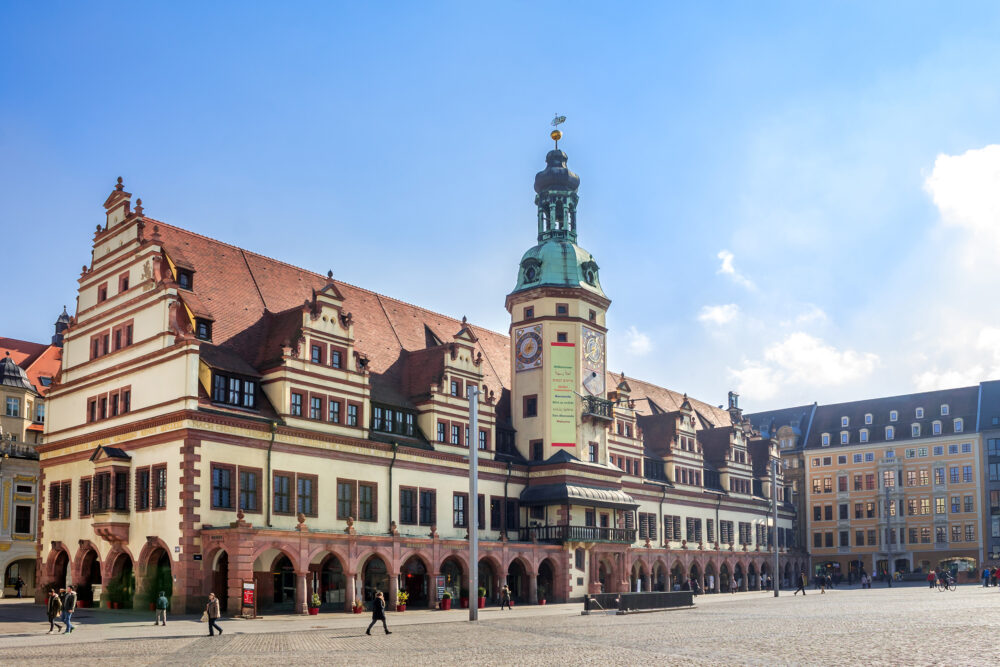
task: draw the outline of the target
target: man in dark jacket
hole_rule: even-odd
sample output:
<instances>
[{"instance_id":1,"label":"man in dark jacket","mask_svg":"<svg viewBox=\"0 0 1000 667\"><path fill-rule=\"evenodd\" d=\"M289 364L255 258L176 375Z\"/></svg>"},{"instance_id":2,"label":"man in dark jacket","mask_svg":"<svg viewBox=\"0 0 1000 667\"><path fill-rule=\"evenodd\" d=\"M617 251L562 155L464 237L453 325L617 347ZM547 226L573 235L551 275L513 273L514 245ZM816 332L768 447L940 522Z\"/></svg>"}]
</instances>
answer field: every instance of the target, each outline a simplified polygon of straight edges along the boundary
<instances>
[{"instance_id":1,"label":"man in dark jacket","mask_svg":"<svg viewBox=\"0 0 1000 667\"><path fill-rule=\"evenodd\" d=\"M75 610L77 599L74 585L67 586L65 597L64 596L63 603L62 615L66 628L64 632L68 634L73 631L74 627L71 622L71 617Z\"/></svg>"},{"instance_id":2,"label":"man in dark jacket","mask_svg":"<svg viewBox=\"0 0 1000 667\"><path fill-rule=\"evenodd\" d=\"M19 575L15 583L15 587L17 595L17 599L22 597L22 590L26 584Z\"/></svg>"},{"instance_id":3,"label":"man in dark jacket","mask_svg":"<svg viewBox=\"0 0 1000 667\"><path fill-rule=\"evenodd\" d=\"M223 631L217 624L217 620L221 615L220 604L214 593L209 593L209 599L206 607L206 611L208 619L209 629L209 636L214 636L214 630L218 630L220 637Z\"/></svg>"},{"instance_id":4,"label":"man in dark jacket","mask_svg":"<svg viewBox=\"0 0 1000 667\"><path fill-rule=\"evenodd\" d=\"M372 614L372 620L366 631L366 634L371 635L371 629L375 624L376 622L381 621L386 634L391 634L387 627L385 613L385 602L382 591L379 591L373 601Z\"/></svg>"},{"instance_id":5,"label":"man in dark jacket","mask_svg":"<svg viewBox=\"0 0 1000 667\"><path fill-rule=\"evenodd\" d=\"M798 586L793 595L797 595L800 590L804 595L806 594L805 587L807 584L807 579L806 575L803 570L798 577Z\"/></svg>"},{"instance_id":6,"label":"man in dark jacket","mask_svg":"<svg viewBox=\"0 0 1000 667\"><path fill-rule=\"evenodd\" d=\"M166 612L169 606L169 601L164 591L160 591L156 603L156 618L154 625L166 625Z\"/></svg>"}]
</instances>

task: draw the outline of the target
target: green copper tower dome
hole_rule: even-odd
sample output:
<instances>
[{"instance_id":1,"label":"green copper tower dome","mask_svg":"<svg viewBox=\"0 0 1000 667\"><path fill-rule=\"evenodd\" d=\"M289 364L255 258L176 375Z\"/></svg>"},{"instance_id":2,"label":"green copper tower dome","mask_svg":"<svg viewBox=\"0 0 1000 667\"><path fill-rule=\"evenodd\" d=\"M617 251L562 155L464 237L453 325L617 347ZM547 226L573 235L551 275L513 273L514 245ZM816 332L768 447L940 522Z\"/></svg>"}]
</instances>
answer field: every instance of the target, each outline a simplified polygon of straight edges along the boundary
<instances>
[{"instance_id":1,"label":"green copper tower dome","mask_svg":"<svg viewBox=\"0 0 1000 667\"><path fill-rule=\"evenodd\" d=\"M557 148L546 155L546 168L536 174L534 185L536 193L535 202L538 209L538 244L527 251L520 261L517 283L512 294L542 286L569 287L582 288L606 298L599 281L598 265L591 254L577 245L577 212L579 177L567 167L567 155Z\"/></svg>"}]
</instances>

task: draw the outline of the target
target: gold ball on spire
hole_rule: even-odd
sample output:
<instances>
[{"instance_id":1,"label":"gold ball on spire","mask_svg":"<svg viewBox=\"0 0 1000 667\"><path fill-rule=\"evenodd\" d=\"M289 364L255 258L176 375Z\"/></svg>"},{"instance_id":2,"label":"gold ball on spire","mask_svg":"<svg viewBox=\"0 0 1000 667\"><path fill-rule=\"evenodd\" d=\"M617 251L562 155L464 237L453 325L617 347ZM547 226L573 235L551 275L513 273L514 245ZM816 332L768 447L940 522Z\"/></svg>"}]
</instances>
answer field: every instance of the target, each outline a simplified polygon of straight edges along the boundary
<instances>
[{"instance_id":1,"label":"gold ball on spire","mask_svg":"<svg viewBox=\"0 0 1000 667\"><path fill-rule=\"evenodd\" d=\"M562 132L557 129L555 130L551 131L550 136L553 140L557 142L561 139L562 139Z\"/></svg>"}]
</instances>

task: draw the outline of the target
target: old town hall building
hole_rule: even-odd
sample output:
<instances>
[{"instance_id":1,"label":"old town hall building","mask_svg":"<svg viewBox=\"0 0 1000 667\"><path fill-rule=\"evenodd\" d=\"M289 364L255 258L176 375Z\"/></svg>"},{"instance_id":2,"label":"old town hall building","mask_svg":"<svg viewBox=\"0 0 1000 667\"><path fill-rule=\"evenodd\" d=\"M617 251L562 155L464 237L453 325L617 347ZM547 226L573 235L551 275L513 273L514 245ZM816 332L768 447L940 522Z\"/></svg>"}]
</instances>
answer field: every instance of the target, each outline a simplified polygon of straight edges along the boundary
<instances>
[{"instance_id":1,"label":"old town hall building","mask_svg":"<svg viewBox=\"0 0 1000 667\"><path fill-rule=\"evenodd\" d=\"M343 610L383 589L391 605L398 590L408 592L410 606L436 606L443 593L468 596L468 526L475 521L480 541L479 580L492 601L505 580L519 602L564 601L597 591L662 590L696 579L706 590L757 589L765 577L789 578L809 561L793 530L794 514L778 474L779 526L769 521L772 464L779 459L777 441L754 432L732 396L727 410L606 369L606 297L593 256L578 245L578 180L557 148L535 178L538 242L523 255L507 305L510 335L500 334L151 219L119 182L105 202L106 218L93 235L92 259L80 275L76 315L65 332L61 372L49 391L45 443L41 448L42 507L39 519L39 589L72 581L85 603L130 606L165 588L175 609L198 609L212 590L237 614L242 583L254 581L261 606L303 612L316 592L326 610ZM467 386L481 389L479 428L470 433ZM479 456L479 498L468 498L469 451ZM771 572L773 549L779 549L781 573Z\"/></svg>"}]
</instances>

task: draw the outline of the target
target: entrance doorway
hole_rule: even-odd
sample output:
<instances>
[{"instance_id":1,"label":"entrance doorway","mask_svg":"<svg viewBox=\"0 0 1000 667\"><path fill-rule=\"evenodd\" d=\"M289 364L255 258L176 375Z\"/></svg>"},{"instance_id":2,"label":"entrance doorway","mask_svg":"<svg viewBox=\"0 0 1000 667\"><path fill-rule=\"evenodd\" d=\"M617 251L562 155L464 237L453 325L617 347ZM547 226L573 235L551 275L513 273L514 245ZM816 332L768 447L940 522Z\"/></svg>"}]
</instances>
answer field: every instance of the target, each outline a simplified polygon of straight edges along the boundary
<instances>
[{"instance_id":1,"label":"entrance doorway","mask_svg":"<svg viewBox=\"0 0 1000 667\"><path fill-rule=\"evenodd\" d=\"M395 600L389 600L389 584L387 567L383 560L377 555L374 555L369 558L364 567L363 572L364 601L369 602L373 601L377 592L381 591L386 601L388 609L390 604L395 605Z\"/></svg>"},{"instance_id":2,"label":"entrance doorway","mask_svg":"<svg viewBox=\"0 0 1000 667\"><path fill-rule=\"evenodd\" d=\"M539 600L555 601L556 597L556 592L554 588L555 575L553 566L549 559L544 559L540 565L538 574L536 587Z\"/></svg>"},{"instance_id":3,"label":"entrance doorway","mask_svg":"<svg viewBox=\"0 0 1000 667\"><path fill-rule=\"evenodd\" d=\"M213 570L213 584L212 589L220 603L220 610L224 613L228 611L228 589L229 563L228 552L222 551L217 555L215 566Z\"/></svg>"},{"instance_id":4,"label":"entrance doorway","mask_svg":"<svg viewBox=\"0 0 1000 667\"><path fill-rule=\"evenodd\" d=\"M520 560L513 560L508 569L507 582L512 592L512 598L517 603L526 603L528 596L528 585L527 572L524 566Z\"/></svg>"},{"instance_id":5,"label":"entrance doorway","mask_svg":"<svg viewBox=\"0 0 1000 667\"><path fill-rule=\"evenodd\" d=\"M295 600L295 573L289 557L282 555L277 558L272 568L273 582L273 604L277 606L285 606L293 609Z\"/></svg>"},{"instance_id":6,"label":"entrance doorway","mask_svg":"<svg viewBox=\"0 0 1000 667\"><path fill-rule=\"evenodd\" d=\"M416 556L412 556L401 566L399 589L408 593L407 607L427 607L429 603L429 579L426 568L422 560Z\"/></svg>"},{"instance_id":7,"label":"entrance doorway","mask_svg":"<svg viewBox=\"0 0 1000 667\"><path fill-rule=\"evenodd\" d=\"M341 610L345 609L345 605L354 601L347 599L346 586L346 579L341 562L335 554L330 554L321 562L317 592L320 594L322 606Z\"/></svg>"}]
</instances>

